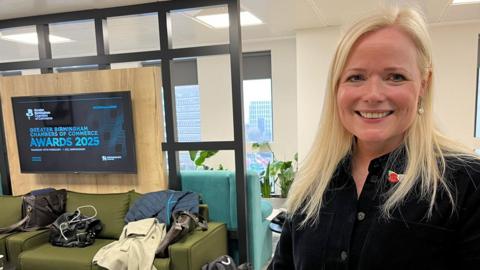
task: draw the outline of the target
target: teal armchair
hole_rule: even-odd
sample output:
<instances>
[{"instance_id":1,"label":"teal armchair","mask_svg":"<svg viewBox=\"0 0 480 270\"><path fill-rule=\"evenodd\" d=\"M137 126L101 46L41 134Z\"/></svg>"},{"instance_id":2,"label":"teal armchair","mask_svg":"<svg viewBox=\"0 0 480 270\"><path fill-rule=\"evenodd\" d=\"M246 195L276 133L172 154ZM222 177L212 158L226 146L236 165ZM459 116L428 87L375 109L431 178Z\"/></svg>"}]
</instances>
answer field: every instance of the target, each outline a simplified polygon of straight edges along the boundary
<instances>
[{"instance_id":1,"label":"teal armchair","mask_svg":"<svg viewBox=\"0 0 480 270\"><path fill-rule=\"evenodd\" d=\"M200 193L203 200L209 207L209 214L210 220L222 222L226 223L228 231L235 231L238 229L237 216L237 200L236 190L235 173L231 171L221 171L200 170L196 171L181 171L182 190ZM258 175L251 173L247 173L247 200L248 204L247 215L248 215L249 245L250 261L256 270L261 270L271 257L272 253L272 233L269 228L269 223L266 219L272 212L272 205L267 201L261 198L260 186ZM238 242L234 239L229 239L229 254L238 259Z\"/></svg>"}]
</instances>

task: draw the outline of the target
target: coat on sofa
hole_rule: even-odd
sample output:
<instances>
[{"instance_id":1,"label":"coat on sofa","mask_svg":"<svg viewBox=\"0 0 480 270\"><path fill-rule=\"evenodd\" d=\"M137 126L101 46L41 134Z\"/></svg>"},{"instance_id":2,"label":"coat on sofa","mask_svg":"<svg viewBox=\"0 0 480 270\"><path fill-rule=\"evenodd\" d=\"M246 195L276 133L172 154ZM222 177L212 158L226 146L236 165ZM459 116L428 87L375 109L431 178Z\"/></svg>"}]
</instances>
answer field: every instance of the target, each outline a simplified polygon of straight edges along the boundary
<instances>
[{"instance_id":1,"label":"coat on sofa","mask_svg":"<svg viewBox=\"0 0 480 270\"><path fill-rule=\"evenodd\" d=\"M92 263L93 258L99 249L119 239L125 225L124 218L129 206L142 195L132 191L123 193L111 194L94 194L80 193L69 191L67 195L66 212L74 212L77 207L89 204L95 206L98 212L96 218L101 220L103 229L97 237L93 245L83 248L66 248L52 246L48 241L48 231L24 232L4 235L0 235L0 252L5 253L9 263L22 270L83 270L102 269ZM195 231L169 247L169 258L156 258L153 263L158 270L188 270L199 269L208 262L227 252L227 233L225 224L217 222L208 222L208 231ZM0 226L7 226L19 220L21 216L21 197L9 196L0 196L0 204L2 208L0 215ZM92 214L85 211L86 216Z\"/></svg>"}]
</instances>

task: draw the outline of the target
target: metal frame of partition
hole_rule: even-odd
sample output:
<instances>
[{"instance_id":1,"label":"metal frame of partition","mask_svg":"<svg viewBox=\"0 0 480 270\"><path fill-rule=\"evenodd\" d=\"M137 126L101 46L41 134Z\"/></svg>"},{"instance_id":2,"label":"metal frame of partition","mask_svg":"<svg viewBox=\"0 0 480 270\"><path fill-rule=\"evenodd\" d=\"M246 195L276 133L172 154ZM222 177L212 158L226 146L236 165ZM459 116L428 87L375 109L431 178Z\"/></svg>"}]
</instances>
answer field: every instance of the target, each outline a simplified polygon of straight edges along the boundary
<instances>
[{"instance_id":1,"label":"metal frame of partition","mask_svg":"<svg viewBox=\"0 0 480 270\"><path fill-rule=\"evenodd\" d=\"M127 6L52 14L4 20L0 20L0 29L36 25L38 41L39 60L0 63L0 71L27 69L40 69L42 74L53 72L53 68L69 66L90 65L97 65L99 69L109 69L111 63L151 60L161 60L162 81L164 92L166 135L166 141L162 145L162 150L168 154L169 182L169 188L177 190L181 189L181 183L179 175L178 151L189 150L233 150L235 154L235 172L236 178L238 228L237 235L239 242L239 255L242 262L249 261L248 242L246 183L245 143L243 126L242 57L240 15L240 7L239 0L173 0L175 1L157 2ZM230 54L234 135L234 141L196 142L177 142L175 112L175 99L171 77L171 68L172 60L176 58L216 55L225 54ZM207 7L227 4L229 16L229 44L172 49L170 11ZM106 18L111 17L149 13L158 13L160 50L114 54L109 54L108 31L106 24ZM89 56L62 58L53 58L50 44L48 40L49 30L49 24L54 23L75 21L93 19L95 23L95 31L97 55ZM8 169L4 137L0 136L0 151L4 160L0 165L2 179L8 179ZM9 183L7 187L3 187L5 191L11 191ZM2 127L0 123L0 130L4 135Z\"/></svg>"}]
</instances>

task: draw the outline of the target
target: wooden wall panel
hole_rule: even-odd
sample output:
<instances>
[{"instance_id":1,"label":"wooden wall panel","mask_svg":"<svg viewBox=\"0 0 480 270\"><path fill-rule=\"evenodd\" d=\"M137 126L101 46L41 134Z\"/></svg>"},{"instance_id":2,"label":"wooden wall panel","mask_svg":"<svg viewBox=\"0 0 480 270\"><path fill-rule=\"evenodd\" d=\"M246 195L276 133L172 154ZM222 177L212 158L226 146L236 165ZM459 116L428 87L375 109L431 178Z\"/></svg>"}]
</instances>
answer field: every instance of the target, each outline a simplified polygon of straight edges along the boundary
<instances>
[{"instance_id":1,"label":"wooden wall panel","mask_svg":"<svg viewBox=\"0 0 480 270\"><path fill-rule=\"evenodd\" d=\"M159 68L155 67L142 68L109 70L22 76L0 78L0 99L2 106L12 188L14 194L24 194L34 189L46 187L65 188L79 192L102 193L109 193L122 192L134 189L140 192L146 192L165 189L168 185L165 176L163 157L161 146L164 137L163 112L161 92L161 73ZM20 172L20 168L13 115L11 97L16 96L55 95L82 93L107 92L112 91L131 91L134 127L137 168L137 174L25 174Z\"/></svg>"}]
</instances>

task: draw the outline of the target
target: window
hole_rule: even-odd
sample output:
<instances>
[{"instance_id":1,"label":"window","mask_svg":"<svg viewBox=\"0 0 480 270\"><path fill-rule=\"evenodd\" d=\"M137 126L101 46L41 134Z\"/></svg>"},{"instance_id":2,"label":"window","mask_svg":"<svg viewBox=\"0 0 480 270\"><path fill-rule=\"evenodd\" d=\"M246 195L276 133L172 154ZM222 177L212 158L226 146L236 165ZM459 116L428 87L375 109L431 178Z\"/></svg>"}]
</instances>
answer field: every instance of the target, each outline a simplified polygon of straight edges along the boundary
<instances>
[{"instance_id":1,"label":"window","mask_svg":"<svg viewBox=\"0 0 480 270\"><path fill-rule=\"evenodd\" d=\"M196 59L174 59L172 65L172 70L171 74L172 78L171 82L174 87L176 107L177 135L177 140L180 142L194 142L201 141L200 118L200 92L197 75L197 66ZM195 166L191 160L188 151L179 151L180 170L186 170L195 169ZM142 66L160 66L160 61L158 60L142 62Z\"/></svg>"},{"instance_id":2,"label":"window","mask_svg":"<svg viewBox=\"0 0 480 270\"><path fill-rule=\"evenodd\" d=\"M243 83L244 103L245 138L247 143L262 142L274 142L273 125L271 64L271 55L269 51L265 52L244 53L243 62L243 71L244 79ZM265 169L268 163L273 161L273 156L271 152L247 152L246 157L247 169L259 173Z\"/></svg>"},{"instance_id":3,"label":"window","mask_svg":"<svg viewBox=\"0 0 480 270\"><path fill-rule=\"evenodd\" d=\"M178 141L183 142L196 142L201 140L200 125L200 96L199 89L198 85L182 85L180 86L175 86L176 109L177 121L177 127Z\"/></svg>"},{"instance_id":4,"label":"window","mask_svg":"<svg viewBox=\"0 0 480 270\"><path fill-rule=\"evenodd\" d=\"M243 80L244 99L244 110L245 132L246 142L272 142L273 140L272 106L271 97L271 79Z\"/></svg>"},{"instance_id":5,"label":"window","mask_svg":"<svg viewBox=\"0 0 480 270\"><path fill-rule=\"evenodd\" d=\"M247 142L273 142L273 128L272 105L271 76L271 57L270 52L254 52L252 53L244 53L243 60L243 71L244 79L243 83L244 99L244 106L245 136Z\"/></svg>"},{"instance_id":6,"label":"window","mask_svg":"<svg viewBox=\"0 0 480 270\"><path fill-rule=\"evenodd\" d=\"M160 49L158 14L156 13L146 13L144 14L128 15L124 16L112 17L107 18L108 37L108 43L110 47L110 53L114 54L132 52L156 50Z\"/></svg>"},{"instance_id":7,"label":"window","mask_svg":"<svg viewBox=\"0 0 480 270\"><path fill-rule=\"evenodd\" d=\"M73 21L49 24L52 58L61 58L85 56L91 56L97 54L96 48L95 29L94 20L82 20L78 21ZM58 37L59 41L54 43L52 40L52 36Z\"/></svg>"},{"instance_id":8,"label":"window","mask_svg":"<svg viewBox=\"0 0 480 270\"><path fill-rule=\"evenodd\" d=\"M201 141L200 124L200 96L198 83L191 85L185 85L175 86L176 111L177 129L178 142L194 142ZM195 169L195 166L191 159L188 151L181 151L179 154L180 170L191 170Z\"/></svg>"},{"instance_id":9,"label":"window","mask_svg":"<svg viewBox=\"0 0 480 270\"><path fill-rule=\"evenodd\" d=\"M247 168L250 170L255 172L259 174L266 168L268 163L273 161L273 154L269 152L250 152L246 154L246 158Z\"/></svg>"},{"instance_id":10,"label":"window","mask_svg":"<svg viewBox=\"0 0 480 270\"><path fill-rule=\"evenodd\" d=\"M271 77L271 59L270 52L255 52L253 53L244 53L243 60L243 67L244 79L243 83L244 99L244 117L246 134L245 137L247 142L273 142L273 127ZM172 67L172 82L175 90L176 108L177 134L179 142L196 142L202 140L201 134L200 96L201 90L198 84L197 64L196 59L174 59ZM247 168L254 171L261 172L269 161L272 161L272 156L270 152L263 152L261 153L247 153ZM179 152L180 166L181 170L195 169L195 165L191 162L188 150ZM160 65L160 61L147 61L142 63L142 66Z\"/></svg>"}]
</instances>

